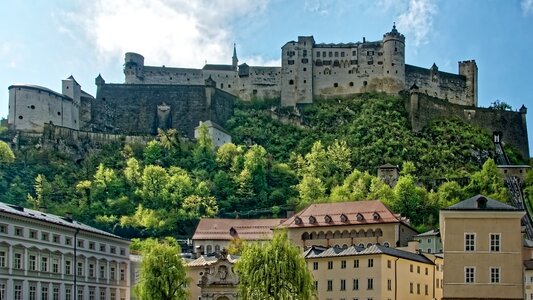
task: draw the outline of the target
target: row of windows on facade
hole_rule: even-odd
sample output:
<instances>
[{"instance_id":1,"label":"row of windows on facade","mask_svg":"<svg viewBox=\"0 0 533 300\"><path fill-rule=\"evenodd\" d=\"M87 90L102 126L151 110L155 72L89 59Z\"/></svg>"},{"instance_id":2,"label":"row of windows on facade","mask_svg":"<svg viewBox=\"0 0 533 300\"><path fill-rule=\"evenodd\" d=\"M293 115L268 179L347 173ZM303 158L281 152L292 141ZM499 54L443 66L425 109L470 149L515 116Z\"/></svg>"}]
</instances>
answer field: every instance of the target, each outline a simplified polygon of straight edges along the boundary
<instances>
[{"instance_id":1,"label":"row of windows on facade","mask_svg":"<svg viewBox=\"0 0 533 300\"><path fill-rule=\"evenodd\" d=\"M42 272L46 272L60 274L61 270L61 261L58 257L40 256L30 254L28 257L28 262L27 271ZM13 258L12 268L16 270L24 270L23 254L15 252ZM87 274L89 278L96 278L96 263L89 262L87 265L88 267ZM7 252L0 250L0 268L8 268ZM64 275L73 275L72 268L73 260L68 259L64 263ZM85 276L85 263L83 262L77 261L77 276ZM106 279L107 270L106 265L99 264L99 275L98 279ZM121 263L119 274L119 280L124 281L126 280L126 272L127 266ZM109 279L116 280L116 266L109 266ZM40 262L39 267L38 266L38 261Z\"/></svg>"},{"instance_id":2,"label":"row of windows on facade","mask_svg":"<svg viewBox=\"0 0 533 300\"><path fill-rule=\"evenodd\" d=\"M13 287L13 300L24 300L22 299L34 300L38 299L37 287L36 283L30 283L29 289L26 296L24 295L22 282L16 282ZM59 285L53 285L52 290L47 286L41 286L40 300L60 300L61 290ZM98 292L96 291L96 287L89 287L88 292L88 300L106 300L108 292L105 288L100 288ZM118 291L112 287L109 292L110 298L112 300L126 300L126 291L122 289ZM73 286L69 285L65 287L63 292L65 300L73 300ZM84 286L79 285L76 290L77 295L76 300L85 300L85 295ZM0 300L6 300L7 291L5 282L0 282ZM97 294L100 298L95 298ZM47 283L41 283L42 285Z\"/></svg>"},{"instance_id":3,"label":"row of windows on facade","mask_svg":"<svg viewBox=\"0 0 533 300\"><path fill-rule=\"evenodd\" d=\"M316 51L315 54L316 57L348 57L350 53L351 52L338 51ZM372 50L365 51L367 56L372 56L376 54L376 51ZM296 52L292 50L288 50L287 52L287 56L291 57L296 55ZM302 50L302 55L303 57L307 57L308 53L306 49ZM352 50L351 53L353 57L357 56L357 50ZM378 57L383 55L383 53L381 52L377 52ZM398 48L395 48L395 52L398 51Z\"/></svg>"},{"instance_id":4,"label":"row of windows on facade","mask_svg":"<svg viewBox=\"0 0 533 300\"><path fill-rule=\"evenodd\" d=\"M72 246L73 237L64 236L62 241L61 235L57 234L51 234L44 231L40 231L40 237L38 230L28 229L28 237L35 240L40 239L41 241L50 242L54 244L59 244L63 243L68 246ZM16 226L13 226L14 230L14 235L18 237L26 237L25 228ZM4 234L8 234L9 226L6 224L0 224L0 233ZM86 248L86 241L82 239L77 238L77 248ZM92 250L96 250L96 242L88 241L88 249ZM107 245L104 243L99 243L99 252L106 252ZM108 251L112 254L116 254L117 251L115 246L110 246ZM120 248L120 255L125 256L126 254L126 248Z\"/></svg>"},{"instance_id":5,"label":"row of windows on facade","mask_svg":"<svg viewBox=\"0 0 533 300\"><path fill-rule=\"evenodd\" d=\"M374 266L374 259L368 259L367 262L367 267L369 268L373 268ZM359 268L360 266L360 261L359 259L355 259L354 261L353 259L353 268ZM347 261L345 260L341 260L340 263L340 268L342 269L346 269L347 267ZM327 264L327 268L331 271L334 267L334 262L332 261L328 261ZM319 262L313 262L313 270L318 270L319 268ZM387 268L390 269L392 268L392 262L391 260L387 260ZM413 264L410 264L410 272L412 273L414 272L414 268ZM429 268L425 266L425 275L429 275ZM421 272L421 267L417 265L417 273L420 274Z\"/></svg>"},{"instance_id":6,"label":"row of windows on facade","mask_svg":"<svg viewBox=\"0 0 533 300\"><path fill-rule=\"evenodd\" d=\"M489 248L491 252L500 252L501 250L501 234L499 233L493 233L489 234ZM465 242L464 244L465 248L464 248L466 252L471 252L476 251L476 234L474 233L465 233L464 238L465 236Z\"/></svg>"},{"instance_id":7,"label":"row of windows on facade","mask_svg":"<svg viewBox=\"0 0 533 300\"><path fill-rule=\"evenodd\" d=\"M467 283L475 283L476 281L476 267L472 266L468 266L464 268L464 282ZM499 267L489 267L489 277L490 275L489 282L492 283L500 283L501 281L501 268Z\"/></svg>"}]
</instances>

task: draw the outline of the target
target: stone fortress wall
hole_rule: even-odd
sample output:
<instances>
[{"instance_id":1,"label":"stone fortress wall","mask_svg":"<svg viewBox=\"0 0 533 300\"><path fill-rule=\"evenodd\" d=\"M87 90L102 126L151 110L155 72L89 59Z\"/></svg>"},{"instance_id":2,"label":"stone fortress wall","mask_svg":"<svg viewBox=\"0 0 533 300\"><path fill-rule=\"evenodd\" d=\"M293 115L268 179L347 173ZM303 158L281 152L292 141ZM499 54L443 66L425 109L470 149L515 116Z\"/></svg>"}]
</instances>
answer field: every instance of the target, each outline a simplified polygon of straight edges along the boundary
<instances>
[{"instance_id":1,"label":"stone fortress wall","mask_svg":"<svg viewBox=\"0 0 533 300\"><path fill-rule=\"evenodd\" d=\"M49 123L75 129L80 129L80 108L86 109L86 105L93 97L81 90L81 87L71 75L70 77L62 81L62 94L40 86L24 84L20 85L13 85L8 88L9 92L9 109L8 124L13 124L13 129L28 132L42 132L45 123Z\"/></svg>"}]
</instances>

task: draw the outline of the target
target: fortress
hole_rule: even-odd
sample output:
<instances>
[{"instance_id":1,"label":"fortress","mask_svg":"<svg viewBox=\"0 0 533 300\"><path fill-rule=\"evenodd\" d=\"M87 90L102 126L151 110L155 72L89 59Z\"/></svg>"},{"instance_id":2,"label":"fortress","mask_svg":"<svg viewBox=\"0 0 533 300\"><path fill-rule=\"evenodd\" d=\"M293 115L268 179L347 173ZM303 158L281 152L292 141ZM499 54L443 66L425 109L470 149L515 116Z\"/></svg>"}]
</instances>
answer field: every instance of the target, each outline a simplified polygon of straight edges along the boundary
<instances>
[{"instance_id":1,"label":"fortress","mask_svg":"<svg viewBox=\"0 0 533 300\"><path fill-rule=\"evenodd\" d=\"M129 135L154 135L160 129L176 128L187 137L194 137L194 128L202 121L210 120L222 126L233 114L233 103L238 98L247 101L254 99L279 99L282 107L294 107L321 99L341 98L372 91L393 94L408 90L421 97L411 97L411 103L406 103L413 129L418 131L436 116L456 116L484 128L490 132L503 129L504 139L509 136L509 142L517 147L524 157L528 157L527 132L525 121L526 107L517 112L498 113L498 120L486 120L494 114L478 108L477 66L475 60L459 61L457 74L441 72L434 63L429 69L405 64L405 37L393 26L392 30L384 34L382 40L332 44L316 43L312 36L301 36L295 41L287 42L281 49L281 67L250 66L245 63L239 65L235 45L231 64L206 64L202 69L144 66L144 56L136 53L126 53L124 67L125 83L107 83L99 74L95 81L97 87L96 98L84 92L72 76L63 81L62 93L57 93L46 88L32 85L13 85L9 87L9 107L8 126L15 131L41 133L46 123L83 131ZM507 136L507 127L512 128Z\"/></svg>"}]
</instances>

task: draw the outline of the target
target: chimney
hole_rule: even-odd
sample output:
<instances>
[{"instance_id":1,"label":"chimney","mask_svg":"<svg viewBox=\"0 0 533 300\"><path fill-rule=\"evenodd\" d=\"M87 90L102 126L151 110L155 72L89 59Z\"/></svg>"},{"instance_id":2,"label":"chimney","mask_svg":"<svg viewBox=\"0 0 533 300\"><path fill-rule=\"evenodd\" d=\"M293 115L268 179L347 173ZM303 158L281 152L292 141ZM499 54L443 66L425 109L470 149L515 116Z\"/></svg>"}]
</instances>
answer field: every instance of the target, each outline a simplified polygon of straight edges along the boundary
<instances>
[{"instance_id":1,"label":"chimney","mask_svg":"<svg viewBox=\"0 0 533 300\"><path fill-rule=\"evenodd\" d=\"M292 217L293 215L294 217L295 212L293 210L289 210L285 213L287 214L287 219Z\"/></svg>"},{"instance_id":2,"label":"chimney","mask_svg":"<svg viewBox=\"0 0 533 300\"><path fill-rule=\"evenodd\" d=\"M65 215L64 219L69 222L72 222L73 220L73 216L71 212L66 212Z\"/></svg>"}]
</instances>

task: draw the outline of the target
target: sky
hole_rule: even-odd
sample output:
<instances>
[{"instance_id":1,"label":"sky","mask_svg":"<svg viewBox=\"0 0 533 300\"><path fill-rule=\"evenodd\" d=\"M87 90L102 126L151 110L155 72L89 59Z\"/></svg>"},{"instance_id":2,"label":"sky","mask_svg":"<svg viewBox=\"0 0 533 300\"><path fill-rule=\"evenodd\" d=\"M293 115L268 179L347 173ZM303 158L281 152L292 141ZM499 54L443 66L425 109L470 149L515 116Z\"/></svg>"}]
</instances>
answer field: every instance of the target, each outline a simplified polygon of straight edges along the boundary
<instances>
[{"instance_id":1,"label":"sky","mask_svg":"<svg viewBox=\"0 0 533 300\"><path fill-rule=\"evenodd\" d=\"M206 63L230 64L234 42L240 62L250 65L280 65L281 46L301 35L313 35L316 42L334 43L381 40L384 33L390 31L395 21L399 31L406 36L406 64L429 68L434 62L441 71L458 73L458 61L475 59L478 67L478 106L487 107L496 100L505 101L516 111L523 105L533 109L533 0L380 0L370 1L340 0L75 0L31 1L27 0L1 0L0 5L0 83L0 119L8 115L8 87L13 84L26 83L38 85L61 92L61 80L73 75L87 93L95 95L94 78L101 74L106 82L120 83L124 81L122 70L125 52L136 52L145 56L145 65L200 68ZM533 153L533 110L527 115L530 153Z\"/></svg>"}]
</instances>

